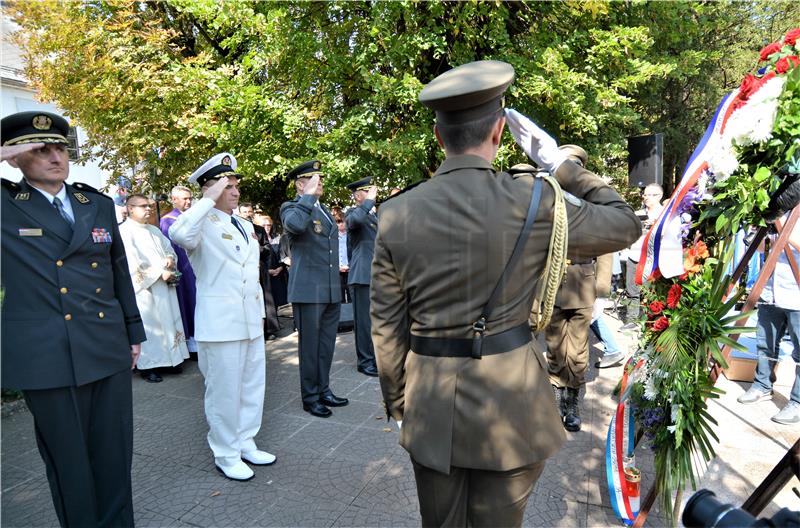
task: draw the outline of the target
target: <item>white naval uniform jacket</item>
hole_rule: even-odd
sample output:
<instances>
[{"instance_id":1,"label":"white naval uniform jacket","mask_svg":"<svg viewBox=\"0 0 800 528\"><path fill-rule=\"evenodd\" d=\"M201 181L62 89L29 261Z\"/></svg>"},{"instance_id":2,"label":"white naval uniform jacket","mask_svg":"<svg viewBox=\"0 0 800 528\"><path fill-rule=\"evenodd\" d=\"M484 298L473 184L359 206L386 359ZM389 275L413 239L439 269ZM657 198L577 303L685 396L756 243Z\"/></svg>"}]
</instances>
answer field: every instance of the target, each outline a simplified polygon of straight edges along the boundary
<instances>
[{"instance_id":1,"label":"white naval uniform jacket","mask_svg":"<svg viewBox=\"0 0 800 528\"><path fill-rule=\"evenodd\" d=\"M264 304L259 279L259 244L252 224L244 219L236 218L248 238L246 242L240 231L231 223L231 216L215 208L215 202L208 198L202 198L179 217L169 230L171 240L185 249L196 276L197 298L195 312L195 340L206 342L217 342L255 339L263 334Z\"/></svg>"}]
</instances>

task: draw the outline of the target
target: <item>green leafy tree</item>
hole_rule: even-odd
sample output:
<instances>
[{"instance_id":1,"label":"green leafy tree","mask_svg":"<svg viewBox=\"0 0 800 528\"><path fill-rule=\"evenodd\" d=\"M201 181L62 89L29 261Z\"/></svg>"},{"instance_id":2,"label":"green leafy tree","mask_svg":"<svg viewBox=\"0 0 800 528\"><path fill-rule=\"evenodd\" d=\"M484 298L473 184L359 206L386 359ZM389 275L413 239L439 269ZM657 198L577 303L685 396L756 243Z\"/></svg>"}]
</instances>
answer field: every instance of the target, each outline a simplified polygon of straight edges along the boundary
<instances>
[{"instance_id":1,"label":"green leafy tree","mask_svg":"<svg viewBox=\"0 0 800 528\"><path fill-rule=\"evenodd\" d=\"M22 26L16 37L28 55L28 75L45 99L54 101L90 133L93 151L103 154L105 168L125 177L140 168L136 186L163 192L216 152L228 150L238 157L245 196L274 210L294 191L284 175L294 164L316 157L324 162L329 200L347 201L343 183L371 174L383 186L401 186L429 175L443 158L431 131L434 115L416 101L421 86L440 73L470 60L494 58L514 64L518 77L507 96L507 104L531 116L561 141L582 144L591 154L590 166L625 185L627 136L648 131L667 130L667 152L677 160L686 159L722 89L716 75L711 80L702 65L725 58L724 39L681 43L680 36L703 32L696 26L716 24L707 34L724 27L723 20L749 23L740 4L564 2L556 3L449 2L260 2L200 0L134 1L130 0L40 1L6 1L5 12ZM500 151L497 165L504 168L525 159L508 135ZM663 101L668 91L686 92L693 105L692 126L684 126L677 94Z\"/></svg>"}]
</instances>

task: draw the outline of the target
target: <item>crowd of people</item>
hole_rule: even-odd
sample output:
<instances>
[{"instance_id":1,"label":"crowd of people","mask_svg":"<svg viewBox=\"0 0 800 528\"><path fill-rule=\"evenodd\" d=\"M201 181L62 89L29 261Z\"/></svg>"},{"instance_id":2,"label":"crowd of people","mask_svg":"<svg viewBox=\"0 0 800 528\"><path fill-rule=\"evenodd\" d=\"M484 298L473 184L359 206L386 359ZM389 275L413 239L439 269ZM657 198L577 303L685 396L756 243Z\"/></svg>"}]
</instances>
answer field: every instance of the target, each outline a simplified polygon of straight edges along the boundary
<instances>
[{"instance_id":1,"label":"crowd of people","mask_svg":"<svg viewBox=\"0 0 800 528\"><path fill-rule=\"evenodd\" d=\"M264 407L266 344L281 330L276 308L290 303L297 335L302 410L323 419L350 402L332 391L330 373L342 302L352 302L358 372L379 378L386 414L400 426L400 442L412 458L423 526L519 526L530 494L548 459L565 443L565 431L580 430L579 392L588 366L588 331L592 327L607 348L599 367L618 365L624 359L601 317L615 272L614 254L628 247L626 273L631 277L644 224L657 218L663 190L648 185L640 217L605 180L586 169L588 153L577 145L561 145L527 117L504 106L504 94L514 80L514 67L499 61L480 61L455 68L430 81L418 98L437 115L434 134L446 157L433 177L377 203L377 189L368 176L348 184L354 203L346 211L325 206L322 162L310 159L287 172L297 194L279 208L283 235L276 236L273 220L240 200L238 162L231 152L213 155L171 192L172 209L155 225L155 204L141 193L127 195L124 222L118 223L111 199L86 184L68 184L67 120L49 112L21 112L2 119L2 157L24 174L20 183L2 180L3 322L15 328L2 334L3 386L21 389L33 418L58 517L63 526L133 526L131 486L132 428L131 368L137 367L145 381L156 383L194 354L205 381L204 410L209 429L207 439L217 469L231 481L253 479L252 465L272 465L278 458L255 444ZM777 337L788 327L797 351L796 295L788 295L791 271L780 267L779 284L768 292L777 308L760 325L770 329L763 355L771 355ZM492 168L506 127L532 162L501 172ZM767 363L760 365L755 384L740 401L750 404L772 396ZM530 331L534 318L548 345L544 351ZM800 407L800 374L791 395ZM631 297L639 295L631 279L625 282Z\"/></svg>"}]
</instances>

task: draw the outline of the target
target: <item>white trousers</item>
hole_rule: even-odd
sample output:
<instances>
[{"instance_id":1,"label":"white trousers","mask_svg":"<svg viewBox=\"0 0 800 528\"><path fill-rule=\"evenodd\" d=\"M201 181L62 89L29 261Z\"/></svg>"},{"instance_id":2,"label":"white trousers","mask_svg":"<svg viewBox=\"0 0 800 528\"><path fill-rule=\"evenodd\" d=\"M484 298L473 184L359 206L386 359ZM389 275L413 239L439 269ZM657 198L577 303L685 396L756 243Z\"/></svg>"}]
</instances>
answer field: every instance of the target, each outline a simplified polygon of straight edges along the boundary
<instances>
[{"instance_id":1,"label":"white trousers","mask_svg":"<svg viewBox=\"0 0 800 528\"><path fill-rule=\"evenodd\" d=\"M218 463L233 463L241 457L241 453L257 449L254 439L261 426L265 389L265 374L266 364L264 338L260 335L257 339L222 342L198 342L198 359L199 367L205 379L205 414L209 426L208 443Z\"/></svg>"}]
</instances>

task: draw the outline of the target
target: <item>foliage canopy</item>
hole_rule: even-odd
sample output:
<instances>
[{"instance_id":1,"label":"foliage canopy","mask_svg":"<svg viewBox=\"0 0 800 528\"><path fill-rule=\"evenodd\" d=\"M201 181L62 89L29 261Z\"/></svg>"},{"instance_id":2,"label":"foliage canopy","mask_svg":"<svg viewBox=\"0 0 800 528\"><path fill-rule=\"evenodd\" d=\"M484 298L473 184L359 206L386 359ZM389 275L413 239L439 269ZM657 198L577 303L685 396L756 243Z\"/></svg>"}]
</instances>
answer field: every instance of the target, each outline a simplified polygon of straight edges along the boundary
<instances>
[{"instance_id":1,"label":"foliage canopy","mask_svg":"<svg viewBox=\"0 0 800 528\"><path fill-rule=\"evenodd\" d=\"M284 174L295 164L314 157L323 161L330 201L347 201L343 184L370 174L384 186L401 186L429 175L443 157L432 133L433 114L416 101L423 83L456 65L476 59L502 59L514 65L518 78L506 97L507 104L529 115L561 142L581 143L591 155L590 167L624 182L627 136L655 131L665 133L667 179L682 167L720 97L751 66L737 57L751 57L763 44L800 21L800 8L789 2L535 2L281 2L193 0L134 1L130 0L39 1L5 1L5 12L22 27L16 36L28 58L28 75L45 100L53 100L88 131L96 152L105 153L105 167L117 175L130 175L133 167L145 168L139 186L161 192L183 179L212 154L227 149L239 158L245 196L272 210L292 192ZM502 168L525 159L507 135L496 165Z\"/></svg>"}]
</instances>

